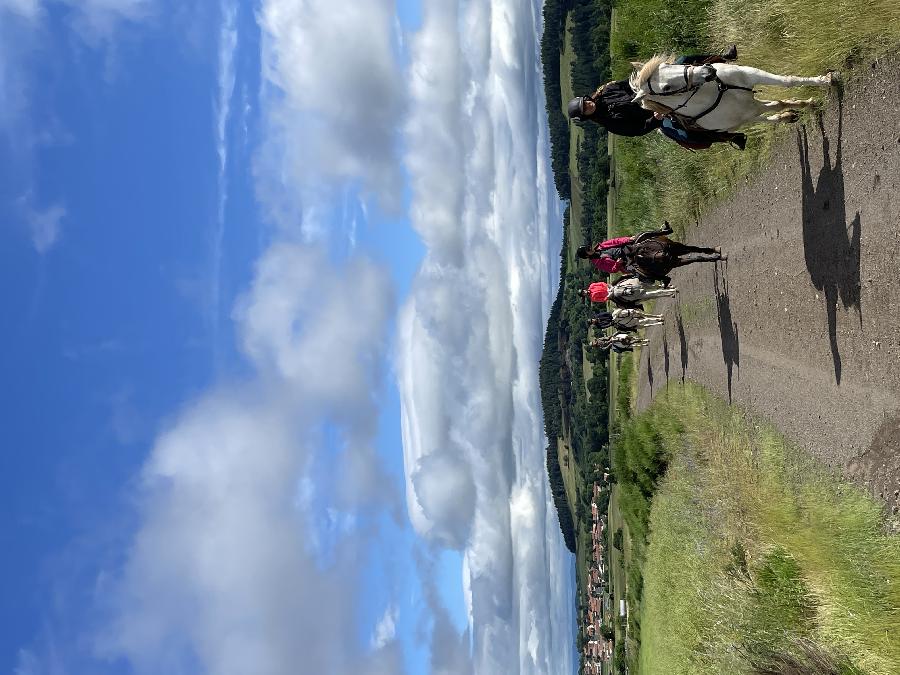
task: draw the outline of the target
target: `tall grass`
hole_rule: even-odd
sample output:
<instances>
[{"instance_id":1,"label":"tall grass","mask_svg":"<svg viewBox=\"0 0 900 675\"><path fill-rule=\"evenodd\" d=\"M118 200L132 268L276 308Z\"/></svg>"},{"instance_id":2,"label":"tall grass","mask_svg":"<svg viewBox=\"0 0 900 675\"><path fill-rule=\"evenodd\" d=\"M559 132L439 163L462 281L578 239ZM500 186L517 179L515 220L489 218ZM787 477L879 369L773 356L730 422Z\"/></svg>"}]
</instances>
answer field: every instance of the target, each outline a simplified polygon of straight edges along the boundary
<instances>
[{"instance_id":1,"label":"tall grass","mask_svg":"<svg viewBox=\"0 0 900 675\"><path fill-rule=\"evenodd\" d=\"M844 70L875 54L886 52L900 45L900 3L896 0L674 0L622 0L616 3L616 25L611 37L614 73L621 78L630 71L629 61L662 51L683 53L717 51L730 42L738 45L741 63L781 73L812 75L831 69ZM701 211L731 192L738 183L767 164L774 141L790 127L775 129L767 126L750 128L747 149L743 152L723 146L694 154L655 134L637 139L623 139L617 146L616 162L619 185L617 224L621 231L635 231L666 218L682 229L694 222ZM808 90L796 94L822 97L821 90ZM772 95L779 90L763 88L762 93Z\"/></svg>"},{"instance_id":2,"label":"tall grass","mask_svg":"<svg viewBox=\"0 0 900 675\"><path fill-rule=\"evenodd\" d=\"M631 408L633 397L633 388L635 383L634 368L634 360L632 354L624 353L618 357L618 367L617 371L618 379L618 385L616 395L616 406L617 412L616 416L618 420L623 421L631 416Z\"/></svg>"},{"instance_id":3,"label":"tall grass","mask_svg":"<svg viewBox=\"0 0 900 675\"><path fill-rule=\"evenodd\" d=\"M658 419L677 414L682 432L674 443L670 433L659 434L670 465L656 492L650 512L640 616L640 673L668 673L824 672L886 675L900 673L900 538L885 534L880 506L862 492L825 472L771 429L754 425L742 413L693 385L670 387L648 411Z\"/></svg>"}]
</instances>

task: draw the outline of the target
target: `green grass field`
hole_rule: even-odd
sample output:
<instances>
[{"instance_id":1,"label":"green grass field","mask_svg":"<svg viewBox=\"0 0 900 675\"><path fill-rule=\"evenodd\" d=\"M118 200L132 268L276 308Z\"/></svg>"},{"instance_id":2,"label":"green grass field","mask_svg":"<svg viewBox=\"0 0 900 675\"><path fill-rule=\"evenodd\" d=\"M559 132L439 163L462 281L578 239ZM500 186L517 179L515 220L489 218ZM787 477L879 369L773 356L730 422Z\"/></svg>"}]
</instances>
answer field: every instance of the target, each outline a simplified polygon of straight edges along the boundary
<instances>
[{"instance_id":1,"label":"green grass field","mask_svg":"<svg viewBox=\"0 0 900 675\"><path fill-rule=\"evenodd\" d=\"M611 494L608 516L607 539L607 549L610 554L609 580L612 599L612 615L618 618L620 601L627 598L627 570L632 563L632 543L630 530L620 508L621 489L614 485ZM629 353L619 356L612 356L610 360L610 406L609 423L611 432L610 444L612 448L618 442L615 437L619 430L632 416L634 356ZM616 620L616 643L624 645L626 638L626 623ZM621 649L618 656L614 655L611 672L616 673L625 672L625 663L621 661ZM618 530L623 532L622 551L614 547L614 538ZM613 476L617 475L619 468L613 450L610 459Z\"/></svg>"},{"instance_id":2,"label":"green grass field","mask_svg":"<svg viewBox=\"0 0 900 675\"><path fill-rule=\"evenodd\" d=\"M584 343L582 347L583 378L585 387L585 392L588 400L590 400L591 396L588 385L594 374L594 369L592 364L588 357L590 350Z\"/></svg>"},{"instance_id":3,"label":"green grass field","mask_svg":"<svg viewBox=\"0 0 900 675\"><path fill-rule=\"evenodd\" d=\"M629 424L647 424L669 466L652 500L643 569L643 593L639 608L640 650L630 672L700 675L706 673L863 673L885 675L900 673L900 537L886 534L880 505L856 488L824 471L770 428L755 423L742 412L691 384L672 386ZM643 450L628 448L629 463L643 457ZM616 506L627 512L625 500L619 498Z\"/></svg>"},{"instance_id":4,"label":"green grass field","mask_svg":"<svg viewBox=\"0 0 900 675\"><path fill-rule=\"evenodd\" d=\"M645 418L645 452L633 449L623 463L652 465L653 447L663 445L671 460L658 488L647 484L651 499L627 484L615 487L609 509L610 570L616 615L620 598L631 597L628 673L900 673L900 543L883 534L879 506L855 489L824 473L769 429L754 427L742 414L695 387L678 386L656 401ZM811 0L622 0L616 3L611 39L614 73L618 78L630 71L629 61L664 51L683 53L716 51L732 41L739 46L740 62L782 73L819 74L829 69L845 69L900 45L900 2L893 0L866 2ZM736 186L766 166L775 142L792 127L750 129L745 153L724 146L693 154L656 134L638 139L609 137L611 187L607 210L610 236L632 233L670 221L682 235L706 208L730 195ZM632 359L610 367L610 429L627 425L636 386ZM701 321L708 314L701 305L682 308L686 324ZM624 554L612 547L612 537L620 526L624 534ZM657 435L648 419L654 416L668 431ZM612 672L626 673L626 665L617 659ZM623 471L612 452L613 472Z\"/></svg>"},{"instance_id":5,"label":"green grass field","mask_svg":"<svg viewBox=\"0 0 900 675\"><path fill-rule=\"evenodd\" d=\"M577 124L570 124L569 169L571 184L570 215L570 232L579 231L582 218L582 205L581 186L577 159L578 149L583 140L584 132ZM572 64L576 58L572 43L570 31L572 24L571 13L567 16L564 43L564 49L560 62L560 83L563 110L565 114L568 103L574 96L570 74ZM576 252L579 244L577 236L569 236L567 243L568 259L568 264L571 270L577 263Z\"/></svg>"}]
</instances>

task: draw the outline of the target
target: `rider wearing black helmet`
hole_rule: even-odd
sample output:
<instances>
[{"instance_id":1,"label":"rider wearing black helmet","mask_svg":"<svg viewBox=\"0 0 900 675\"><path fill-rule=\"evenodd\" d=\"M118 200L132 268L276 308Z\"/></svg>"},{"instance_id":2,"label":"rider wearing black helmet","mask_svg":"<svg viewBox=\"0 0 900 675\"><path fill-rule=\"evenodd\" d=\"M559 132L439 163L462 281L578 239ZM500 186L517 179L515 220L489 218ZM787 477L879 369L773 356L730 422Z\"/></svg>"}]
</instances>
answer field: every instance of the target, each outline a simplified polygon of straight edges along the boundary
<instances>
[{"instance_id":1,"label":"rider wearing black helmet","mask_svg":"<svg viewBox=\"0 0 900 675\"><path fill-rule=\"evenodd\" d=\"M568 118L579 122L589 120L604 126L609 133L625 136L642 136L660 128L664 124L661 117L633 102L634 94L627 80L609 82L596 90L593 95L574 98L568 104ZM736 46L732 45L720 55L701 55L680 57L677 62L688 65L719 63L737 58ZM734 134L727 134L720 138L705 133L704 141L712 142L719 141L729 142L734 141ZM671 132L666 135L681 143Z\"/></svg>"},{"instance_id":2,"label":"rider wearing black helmet","mask_svg":"<svg viewBox=\"0 0 900 675\"><path fill-rule=\"evenodd\" d=\"M654 113L633 102L634 94L626 79L605 84L592 95L572 99L568 105L568 118L578 121L590 120L604 126L609 133L625 136L642 136L661 127L661 120L654 117Z\"/></svg>"}]
</instances>

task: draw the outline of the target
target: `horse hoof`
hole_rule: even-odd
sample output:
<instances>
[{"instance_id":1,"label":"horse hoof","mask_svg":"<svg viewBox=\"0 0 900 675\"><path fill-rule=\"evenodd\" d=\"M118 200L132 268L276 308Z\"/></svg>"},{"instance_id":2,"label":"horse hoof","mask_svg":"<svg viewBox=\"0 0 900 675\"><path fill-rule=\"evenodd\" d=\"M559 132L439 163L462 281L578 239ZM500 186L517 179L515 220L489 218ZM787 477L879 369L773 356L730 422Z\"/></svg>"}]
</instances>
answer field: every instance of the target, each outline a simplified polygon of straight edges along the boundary
<instances>
[{"instance_id":1,"label":"horse hoof","mask_svg":"<svg viewBox=\"0 0 900 675\"><path fill-rule=\"evenodd\" d=\"M841 80L841 76L840 72L836 71L828 71L825 77L826 79L826 83L830 86L837 86Z\"/></svg>"}]
</instances>

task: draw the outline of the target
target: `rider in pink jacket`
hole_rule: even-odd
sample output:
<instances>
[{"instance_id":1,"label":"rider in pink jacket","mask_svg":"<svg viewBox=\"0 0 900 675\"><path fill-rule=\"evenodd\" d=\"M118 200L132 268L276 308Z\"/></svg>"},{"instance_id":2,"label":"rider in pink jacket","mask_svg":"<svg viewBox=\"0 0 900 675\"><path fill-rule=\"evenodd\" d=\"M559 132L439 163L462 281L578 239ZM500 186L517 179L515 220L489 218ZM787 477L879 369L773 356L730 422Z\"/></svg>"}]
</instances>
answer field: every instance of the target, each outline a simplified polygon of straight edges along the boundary
<instances>
[{"instance_id":1,"label":"rider in pink jacket","mask_svg":"<svg viewBox=\"0 0 900 675\"><path fill-rule=\"evenodd\" d=\"M598 270L607 274L618 273L624 271L626 262L621 247L645 239L658 236L665 236L674 232L666 220L663 230L646 232L632 237L627 236L615 238L598 243L591 250L586 246L579 247L577 254L578 258L588 259Z\"/></svg>"}]
</instances>

